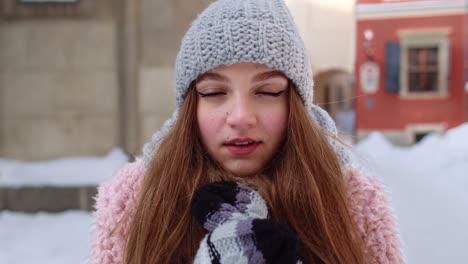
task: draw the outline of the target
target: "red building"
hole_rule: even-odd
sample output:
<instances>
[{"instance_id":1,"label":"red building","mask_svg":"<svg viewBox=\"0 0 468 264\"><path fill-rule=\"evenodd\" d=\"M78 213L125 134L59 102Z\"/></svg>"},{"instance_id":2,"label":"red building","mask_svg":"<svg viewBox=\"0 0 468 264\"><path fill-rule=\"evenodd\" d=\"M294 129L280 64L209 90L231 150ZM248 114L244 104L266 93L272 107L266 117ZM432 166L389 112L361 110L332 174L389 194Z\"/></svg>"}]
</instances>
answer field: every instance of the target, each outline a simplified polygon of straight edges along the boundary
<instances>
[{"instance_id":1,"label":"red building","mask_svg":"<svg viewBox=\"0 0 468 264\"><path fill-rule=\"evenodd\" d=\"M374 131L380 131L393 141L400 144L410 144L417 141L429 132L441 133L447 129L468 121L468 3L463 0L410 0L406 1L390 0L357 0L356 13L357 20L356 39L357 43L356 70L356 127L359 139Z\"/></svg>"}]
</instances>

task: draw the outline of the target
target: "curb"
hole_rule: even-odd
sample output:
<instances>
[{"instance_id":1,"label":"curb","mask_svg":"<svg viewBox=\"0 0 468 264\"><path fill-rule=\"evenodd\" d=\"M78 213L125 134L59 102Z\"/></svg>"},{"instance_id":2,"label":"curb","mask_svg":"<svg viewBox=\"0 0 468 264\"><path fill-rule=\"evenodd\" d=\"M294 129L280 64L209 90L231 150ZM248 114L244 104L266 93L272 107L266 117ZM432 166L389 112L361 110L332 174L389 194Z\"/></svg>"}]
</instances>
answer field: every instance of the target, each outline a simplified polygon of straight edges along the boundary
<instances>
[{"instance_id":1,"label":"curb","mask_svg":"<svg viewBox=\"0 0 468 264\"><path fill-rule=\"evenodd\" d=\"M0 210L5 210L30 213L37 212L59 212L69 210L78 210L93 211L95 203L94 197L97 195L97 186L58 187L54 186L42 186L40 187L0 187Z\"/></svg>"}]
</instances>

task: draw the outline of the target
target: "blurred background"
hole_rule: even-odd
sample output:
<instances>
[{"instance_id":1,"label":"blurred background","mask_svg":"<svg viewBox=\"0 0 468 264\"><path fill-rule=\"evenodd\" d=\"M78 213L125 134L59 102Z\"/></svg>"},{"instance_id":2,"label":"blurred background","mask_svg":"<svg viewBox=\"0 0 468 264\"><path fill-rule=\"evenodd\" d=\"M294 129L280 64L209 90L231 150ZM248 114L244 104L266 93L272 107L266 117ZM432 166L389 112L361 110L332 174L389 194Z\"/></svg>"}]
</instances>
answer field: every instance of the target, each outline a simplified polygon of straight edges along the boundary
<instances>
[{"instance_id":1,"label":"blurred background","mask_svg":"<svg viewBox=\"0 0 468 264\"><path fill-rule=\"evenodd\" d=\"M110 178L116 169L139 156L143 145L174 111L173 76L174 61L183 35L193 20L212 0L0 0L0 238L0 263L85 263L89 249L89 236L93 226L93 208L97 185ZM468 0L285 0L293 15L310 55L315 83L314 102L329 112L336 122L343 140L354 147L354 153L361 166L386 184L400 227L407 263L466 263L468 238L468 106Z\"/></svg>"}]
</instances>

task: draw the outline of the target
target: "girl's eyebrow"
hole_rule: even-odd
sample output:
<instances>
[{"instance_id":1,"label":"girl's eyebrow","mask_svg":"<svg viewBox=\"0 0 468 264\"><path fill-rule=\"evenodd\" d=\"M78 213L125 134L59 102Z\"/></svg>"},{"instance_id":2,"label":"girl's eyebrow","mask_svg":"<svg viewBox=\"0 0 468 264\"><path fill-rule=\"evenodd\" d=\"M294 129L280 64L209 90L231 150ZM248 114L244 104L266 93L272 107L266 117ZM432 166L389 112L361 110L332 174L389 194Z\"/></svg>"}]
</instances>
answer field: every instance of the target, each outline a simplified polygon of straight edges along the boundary
<instances>
[{"instance_id":1,"label":"girl's eyebrow","mask_svg":"<svg viewBox=\"0 0 468 264\"><path fill-rule=\"evenodd\" d=\"M196 80L196 83L198 83L204 80L212 80L224 82L229 82L229 80L227 77L217 73L211 72L207 72L202 75Z\"/></svg>"},{"instance_id":2,"label":"girl's eyebrow","mask_svg":"<svg viewBox=\"0 0 468 264\"><path fill-rule=\"evenodd\" d=\"M254 77L252 81L255 82L259 82L264 81L270 78L275 77L282 77L287 78L283 72L276 70L271 70L273 71L268 71L257 75Z\"/></svg>"}]
</instances>

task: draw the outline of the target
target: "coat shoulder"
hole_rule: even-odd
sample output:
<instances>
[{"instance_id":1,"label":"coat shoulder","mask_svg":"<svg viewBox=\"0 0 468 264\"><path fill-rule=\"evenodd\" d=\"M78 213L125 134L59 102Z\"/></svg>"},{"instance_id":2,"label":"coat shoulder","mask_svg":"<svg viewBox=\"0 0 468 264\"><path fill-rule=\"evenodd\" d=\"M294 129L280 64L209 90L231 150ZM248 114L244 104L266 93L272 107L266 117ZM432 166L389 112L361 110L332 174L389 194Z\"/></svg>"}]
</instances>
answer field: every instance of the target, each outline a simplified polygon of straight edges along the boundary
<instances>
[{"instance_id":1,"label":"coat shoulder","mask_svg":"<svg viewBox=\"0 0 468 264\"><path fill-rule=\"evenodd\" d=\"M110 179L99 186L96 198L96 211L95 213L96 221L91 243L91 248L90 263L122 263L123 259L123 252L131 220L136 210L136 201L144 175L144 168L141 160L136 161L125 165L117 171Z\"/></svg>"},{"instance_id":2,"label":"coat shoulder","mask_svg":"<svg viewBox=\"0 0 468 264\"><path fill-rule=\"evenodd\" d=\"M404 263L401 248L401 242L394 212L391 206L388 193L381 181L374 177L367 176L361 171L351 167L346 173L346 181L348 189L348 200L350 208L350 212L357 226L366 245L368 255L370 263Z\"/></svg>"}]
</instances>

